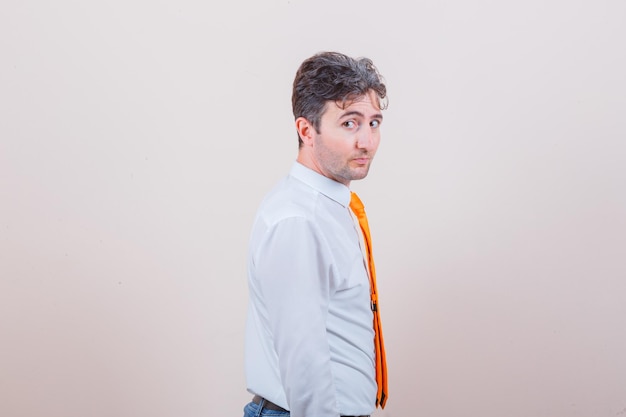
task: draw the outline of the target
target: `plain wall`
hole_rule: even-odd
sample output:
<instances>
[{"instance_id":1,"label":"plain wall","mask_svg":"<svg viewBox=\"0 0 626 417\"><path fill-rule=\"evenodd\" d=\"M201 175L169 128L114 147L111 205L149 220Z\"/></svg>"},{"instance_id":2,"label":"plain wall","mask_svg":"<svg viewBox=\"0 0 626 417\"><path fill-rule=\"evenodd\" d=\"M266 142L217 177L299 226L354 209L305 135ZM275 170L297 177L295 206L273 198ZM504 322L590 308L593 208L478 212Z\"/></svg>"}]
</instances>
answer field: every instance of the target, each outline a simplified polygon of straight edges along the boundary
<instances>
[{"instance_id":1,"label":"plain wall","mask_svg":"<svg viewBox=\"0 0 626 417\"><path fill-rule=\"evenodd\" d=\"M243 332L247 299L245 268L247 239L255 210L265 192L287 172L296 156L297 142L290 105L291 83L300 61L321 50L333 50L372 58L388 82L389 97L380 149L368 179L352 184L366 204L372 228L390 373L390 396L387 408L375 416L608 417L626 415L626 6L623 1L432 1L408 2L275 0L227 2L114 0L105 2L3 1L0 22L0 415L8 417L238 416L250 396L246 391L243 368Z\"/></svg>"}]
</instances>

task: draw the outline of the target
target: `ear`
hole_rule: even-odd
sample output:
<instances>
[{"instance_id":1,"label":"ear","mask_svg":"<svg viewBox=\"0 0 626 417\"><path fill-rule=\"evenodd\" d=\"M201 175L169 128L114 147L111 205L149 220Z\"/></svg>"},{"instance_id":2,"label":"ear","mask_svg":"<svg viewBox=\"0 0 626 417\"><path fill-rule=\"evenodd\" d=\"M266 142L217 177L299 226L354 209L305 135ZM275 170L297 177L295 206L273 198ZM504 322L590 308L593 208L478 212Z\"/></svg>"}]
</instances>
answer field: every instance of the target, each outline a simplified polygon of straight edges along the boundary
<instances>
[{"instance_id":1,"label":"ear","mask_svg":"<svg viewBox=\"0 0 626 417\"><path fill-rule=\"evenodd\" d=\"M312 144L315 131L314 127L305 117L300 117L295 120L295 125L300 138L303 142L305 146L309 146Z\"/></svg>"}]
</instances>

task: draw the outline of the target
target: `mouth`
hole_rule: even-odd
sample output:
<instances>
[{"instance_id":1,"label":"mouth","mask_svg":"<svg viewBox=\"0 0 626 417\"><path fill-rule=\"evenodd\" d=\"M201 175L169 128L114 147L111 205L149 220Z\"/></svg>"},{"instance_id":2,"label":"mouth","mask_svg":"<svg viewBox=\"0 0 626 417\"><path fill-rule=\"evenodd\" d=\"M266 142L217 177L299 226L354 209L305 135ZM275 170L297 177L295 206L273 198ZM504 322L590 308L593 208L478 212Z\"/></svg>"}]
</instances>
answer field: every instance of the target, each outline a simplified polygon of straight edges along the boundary
<instances>
[{"instance_id":1,"label":"mouth","mask_svg":"<svg viewBox=\"0 0 626 417\"><path fill-rule=\"evenodd\" d=\"M359 158L354 158L353 161L354 161L358 164L363 165L367 164L370 162L370 158L366 157L357 157Z\"/></svg>"}]
</instances>

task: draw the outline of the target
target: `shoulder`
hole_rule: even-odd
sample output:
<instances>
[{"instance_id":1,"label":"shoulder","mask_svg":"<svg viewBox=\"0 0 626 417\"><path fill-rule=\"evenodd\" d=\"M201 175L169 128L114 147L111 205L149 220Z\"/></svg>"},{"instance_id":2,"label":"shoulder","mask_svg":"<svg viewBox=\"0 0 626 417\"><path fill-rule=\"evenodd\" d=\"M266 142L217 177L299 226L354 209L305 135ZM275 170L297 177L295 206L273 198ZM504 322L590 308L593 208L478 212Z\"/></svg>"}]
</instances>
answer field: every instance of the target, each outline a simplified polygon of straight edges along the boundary
<instances>
[{"instance_id":1,"label":"shoulder","mask_svg":"<svg viewBox=\"0 0 626 417\"><path fill-rule=\"evenodd\" d=\"M261 248L274 246L278 244L295 248L299 246L305 241L314 241L320 243L326 239L322 237L324 231L320 227L319 193L294 177L288 176L279 182L265 197L259 206L250 236L250 249L254 254Z\"/></svg>"},{"instance_id":2,"label":"shoulder","mask_svg":"<svg viewBox=\"0 0 626 417\"><path fill-rule=\"evenodd\" d=\"M279 182L264 198L259 207L257 214L257 221L262 220L268 227L274 225L288 219L298 218L312 222L315 222L316 214L320 196L319 192L308 186L294 177L288 176Z\"/></svg>"}]
</instances>

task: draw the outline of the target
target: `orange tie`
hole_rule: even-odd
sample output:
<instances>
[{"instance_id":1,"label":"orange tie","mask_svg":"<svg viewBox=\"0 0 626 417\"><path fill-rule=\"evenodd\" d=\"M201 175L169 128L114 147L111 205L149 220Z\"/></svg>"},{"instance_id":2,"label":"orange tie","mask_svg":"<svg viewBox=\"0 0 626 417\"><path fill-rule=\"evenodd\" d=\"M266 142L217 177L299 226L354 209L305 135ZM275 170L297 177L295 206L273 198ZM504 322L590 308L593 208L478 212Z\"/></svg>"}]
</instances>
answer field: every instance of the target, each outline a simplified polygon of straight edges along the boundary
<instances>
[{"instance_id":1,"label":"orange tie","mask_svg":"<svg viewBox=\"0 0 626 417\"><path fill-rule=\"evenodd\" d=\"M381 322L379 312L376 282L376 276L374 263L372 253L371 238L367 218L363 204L355 192L351 192L351 198L350 207L357 217L364 237L369 267L371 300L371 306L373 313L373 325L375 333L376 375L376 381L378 386L378 390L376 398L376 405L384 408L387 398L387 376L386 357L383 338Z\"/></svg>"}]
</instances>

